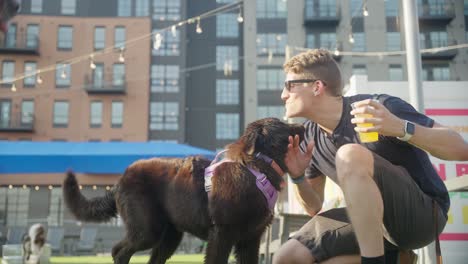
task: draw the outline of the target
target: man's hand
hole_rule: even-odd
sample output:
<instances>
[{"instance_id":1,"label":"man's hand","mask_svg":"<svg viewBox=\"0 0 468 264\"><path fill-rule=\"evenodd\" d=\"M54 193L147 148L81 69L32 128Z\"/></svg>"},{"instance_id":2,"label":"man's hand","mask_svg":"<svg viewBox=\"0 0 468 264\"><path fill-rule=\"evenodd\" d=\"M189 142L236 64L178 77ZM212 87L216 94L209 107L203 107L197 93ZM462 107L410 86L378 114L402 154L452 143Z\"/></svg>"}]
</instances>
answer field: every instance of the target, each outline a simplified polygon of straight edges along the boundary
<instances>
[{"instance_id":1,"label":"man's hand","mask_svg":"<svg viewBox=\"0 0 468 264\"><path fill-rule=\"evenodd\" d=\"M296 178L304 174L305 169L309 166L310 161L312 157L312 151L314 147L314 143L312 140L307 146L307 150L304 154L299 147L299 135L295 135L294 137L290 136L289 137L288 151L285 157L285 163L288 168L289 174L291 178Z\"/></svg>"},{"instance_id":2,"label":"man's hand","mask_svg":"<svg viewBox=\"0 0 468 264\"><path fill-rule=\"evenodd\" d=\"M365 100L356 102L354 105L355 109L350 112L352 115L361 114L369 114L373 116L368 118L359 117L355 117L351 119L351 123L355 124L360 123L371 123L374 125L371 127L356 127L353 129L357 132L377 132L383 136L400 137L404 136L405 133L404 128L405 124L405 120L399 118L393 114L383 105L377 101L372 99L367 99Z\"/></svg>"}]
</instances>

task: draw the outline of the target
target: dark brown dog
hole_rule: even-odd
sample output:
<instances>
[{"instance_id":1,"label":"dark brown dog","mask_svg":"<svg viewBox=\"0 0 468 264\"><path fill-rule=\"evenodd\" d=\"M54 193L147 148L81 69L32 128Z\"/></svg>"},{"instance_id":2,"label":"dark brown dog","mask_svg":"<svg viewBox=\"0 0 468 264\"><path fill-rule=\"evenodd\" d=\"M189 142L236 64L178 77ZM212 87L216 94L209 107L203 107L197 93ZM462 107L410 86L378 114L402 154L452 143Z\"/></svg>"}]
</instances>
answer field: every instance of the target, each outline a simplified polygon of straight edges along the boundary
<instances>
[{"instance_id":1,"label":"dark brown dog","mask_svg":"<svg viewBox=\"0 0 468 264\"><path fill-rule=\"evenodd\" d=\"M19 9L19 3L15 0L0 0L0 31L1 31L5 33L7 30L7 25L8 21L16 15Z\"/></svg>"},{"instance_id":2,"label":"dark brown dog","mask_svg":"<svg viewBox=\"0 0 468 264\"><path fill-rule=\"evenodd\" d=\"M210 165L210 161L199 157L191 157L183 159L165 159L157 158L138 161L128 167L121 179L106 196L87 200L80 192L75 176L70 172L65 180L63 189L66 204L79 220L99 222L106 221L119 213L126 226L126 237L113 247L112 254L115 263L126 264L135 252L152 248L152 253L149 263L165 263L178 247L184 232L188 232L200 238L208 241L205 259L206 264L218 264L227 263L229 254L233 246L238 263L247 264L258 264L258 253L261 236L265 229L271 222L273 213L268 206L266 198L256 185L256 178L245 166L251 166L264 174L278 192L285 181L278 171L288 172L284 162L290 135L303 135L304 130L301 125L286 124L275 118L267 118L249 124L245 132L238 141L226 147L226 157L231 161L223 163L216 168L212 180L212 188L208 196L204 187L204 170ZM263 160L254 157L258 151L274 159L281 169L276 170Z\"/></svg>"}]
</instances>

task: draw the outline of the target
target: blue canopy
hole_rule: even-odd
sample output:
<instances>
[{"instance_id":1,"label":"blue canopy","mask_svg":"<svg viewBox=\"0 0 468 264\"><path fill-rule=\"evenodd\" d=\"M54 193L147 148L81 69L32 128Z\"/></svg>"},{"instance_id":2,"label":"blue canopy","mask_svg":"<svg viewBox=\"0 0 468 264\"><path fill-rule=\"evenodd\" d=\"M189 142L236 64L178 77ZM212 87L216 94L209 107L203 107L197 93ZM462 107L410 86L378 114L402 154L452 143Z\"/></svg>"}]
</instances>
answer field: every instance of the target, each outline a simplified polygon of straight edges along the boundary
<instances>
[{"instance_id":1,"label":"blue canopy","mask_svg":"<svg viewBox=\"0 0 468 264\"><path fill-rule=\"evenodd\" d=\"M98 174L119 174L124 172L127 166L139 159L143 159L157 157L183 157L200 155L212 159L216 153L211 151L183 144L163 142L17 142L4 141L0 143L0 174L13 173L60 173L70 169L76 172Z\"/></svg>"}]
</instances>

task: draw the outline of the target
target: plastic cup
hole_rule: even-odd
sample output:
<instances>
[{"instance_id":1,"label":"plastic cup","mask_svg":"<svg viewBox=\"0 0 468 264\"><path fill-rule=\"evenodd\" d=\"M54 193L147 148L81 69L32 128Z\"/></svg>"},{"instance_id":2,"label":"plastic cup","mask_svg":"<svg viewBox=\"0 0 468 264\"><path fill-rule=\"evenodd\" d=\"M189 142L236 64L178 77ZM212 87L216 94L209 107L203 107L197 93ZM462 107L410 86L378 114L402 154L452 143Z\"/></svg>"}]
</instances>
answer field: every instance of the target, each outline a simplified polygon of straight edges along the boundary
<instances>
[{"instance_id":1,"label":"plastic cup","mask_svg":"<svg viewBox=\"0 0 468 264\"><path fill-rule=\"evenodd\" d=\"M367 143L374 142L378 141L378 132L358 132L359 138L362 143ZM359 123L355 125L358 127L372 127L375 125L371 123ZM362 118L371 118L374 116L371 114L356 114L355 117ZM354 104L355 103L351 104L352 108L355 109L355 105Z\"/></svg>"}]
</instances>

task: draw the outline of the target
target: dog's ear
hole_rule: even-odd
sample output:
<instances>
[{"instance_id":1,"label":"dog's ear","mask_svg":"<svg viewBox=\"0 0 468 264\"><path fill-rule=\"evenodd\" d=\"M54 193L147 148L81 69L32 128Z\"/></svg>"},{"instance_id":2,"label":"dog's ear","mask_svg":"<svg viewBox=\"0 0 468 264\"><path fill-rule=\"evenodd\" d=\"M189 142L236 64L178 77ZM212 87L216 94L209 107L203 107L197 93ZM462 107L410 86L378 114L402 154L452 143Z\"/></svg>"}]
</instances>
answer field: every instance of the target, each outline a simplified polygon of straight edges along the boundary
<instances>
[{"instance_id":1,"label":"dog's ear","mask_svg":"<svg viewBox=\"0 0 468 264\"><path fill-rule=\"evenodd\" d=\"M253 155L255 152L255 148L256 142L258 135L257 131L251 131L251 133L247 133L244 138L244 153L248 154L249 155Z\"/></svg>"}]
</instances>

